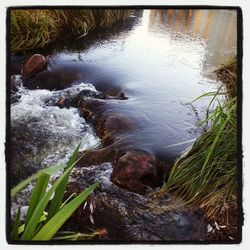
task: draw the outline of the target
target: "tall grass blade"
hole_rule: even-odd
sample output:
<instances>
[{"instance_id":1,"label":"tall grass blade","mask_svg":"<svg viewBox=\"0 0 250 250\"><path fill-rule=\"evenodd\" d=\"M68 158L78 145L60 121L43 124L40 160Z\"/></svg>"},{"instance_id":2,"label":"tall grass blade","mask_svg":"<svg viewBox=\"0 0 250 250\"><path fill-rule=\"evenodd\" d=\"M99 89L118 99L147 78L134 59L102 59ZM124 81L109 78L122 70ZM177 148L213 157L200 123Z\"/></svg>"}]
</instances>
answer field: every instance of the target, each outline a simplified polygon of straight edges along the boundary
<instances>
[{"instance_id":1,"label":"tall grass blade","mask_svg":"<svg viewBox=\"0 0 250 250\"><path fill-rule=\"evenodd\" d=\"M66 166L67 165L60 163L62 164L59 164L46 168L40 171L47 173L47 174L51 175L55 173L60 170L64 169Z\"/></svg>"},{"instance_id":2,"label":"tall grass blade","mask_svg":"<svg viewBox=\"0 0 250 250\"><path fill-rule=\"evenodd\" d=\"M206 166L209 161L214 150L224 131L225 127L227 124L231 116L230 115L231 110L234 110L235 109L235 105L233 105L233 106L229 112L229 115L228 115L226 120L223 122L222 123L218 131L208 152L201 170L201 174L202 174ZM220 111L223 112L223 110Z\"/></svg>"},{"instance_id":3,"label":"tall grass blade","mask_svg":"<svg viewBox=\"0 0 250 250\"><path fill-rule=\"evenodd\" d=\"M48 214L47 221L51 218L57 213L61 206L64 194L67 184L70 173L70 171L66 177L65 175L65 177L59 185L51 202L51 203ZM64 170L65 171L71 167L75 162L77 158L78 153L81 143L79 143L79 144L76 149L75 149L66 166Z\"/></svg>"},{"instance_id":4,"label":"tall grass blade","mask_svg":"<svg viewBox=\"0 0 250 250\"><path fill-rule=\"evenodd\" d=\"M71 167L60 176L49 190L42 198L37 205L29 222L25 228L25 230L22 237L22 240L31 240L38 224L41 216L47 205L50 198L56 190L62 181L66 178L73 168L75 164L74 163Z\"/></svg>"},{"instance_id":5,"label":"tall grass blade","mask_svg":"<svg viewBox=\"0 0 250 250\"><path fill-rule=\"evenodd\" d=\"M18 212L16 216L16 219L14 224L13 227L11 234L11 236L13 240L18 240L18 231L20 224L21 208L22 207L19 207Z\"/></svg>"},{"instance_id":6,"label":"tall grass blade","mask_svg":"<svg viewBox=\"0 0 250 250\"><path fill-rule=\"evenodd\" d=\"M37 180L36 184L33 190L29 205L29 206L26 217L25 223L26 225L28 224L33 213L37 205L44 195L46 191L50 177L50 175L42 172L39 176Z\"/></svg>"},{"instance_id":7,"label":"tall grass blade","mask_svg":"<svg viewBox=\"0 0 250 250\"><path fill-rule=\"evenodd\" d=\"M197 139L189 139L191 140L187 140L179 143L172 144L168 146L163 147L166 148L164 149L169 148L179 146L187 144L189 144L195 141Z\"/></svg>"},{"instance_id":8,"label":"tall grass blade","mask_svg":"<svg viewBox=\"0 0 250 250\"><path fill-rule=\"evenodd\" d=\"M72 155L67 163L66 167L64 171L65 171L69 168L76 162L78 153L81 145L81 143L79 143L79 144L75 150L74 151Z\"/></svg>"},{"instance_id":9,"label":"tall grass blade","mask_svg":"<svg viewBox=\"0 0 250 250\"><path fill-rule=\"evenodd\" d=\"M53 166L42 170L37 172L37 173L29 177L21 182L13 188L11 190L11 198L13 197L25 187L30 183L39 177L41 173L42 172L50 174L50 175L64 168L66 166L63 164L59 164L54 166Z\"/></svg>"},{"instance_id":10,"label":"tall grass blade","mask_svg":"<svg viewBox=\"0 0 250 250\"><path fill-rule=\"evenodd\" d=\"M219 69L220 73L226 81L226 86L222 85L214 95L212 99L209 103L206 117L203 123L209 123L210 128L196 140L191 149L179 158L175 162L162 189L162 192L171 191L176 195L182 197L184 201L188 204L192 203L193 206L197 206L203 209L205 218L210 219L217 219L220 217L226 218L229 207L237 207L237 114L237 85L236 80L237 70L236 65L230 65L223 68ZM222 94L221 87L226 88L227 94L221 98L215 98ZM206 96L213 96L213 91L196 98L196 100ZM229 68L236 73L229 76L228 71ZM215 104L215 109L209 110ZM224 208L225 203L228 208Z\"/></svg>"},{"instance_id":11,"label":"tall grass blade","mask_svg":"<svg viewBox=\"0 0 250 250\"><path fill-rule=\"evenodd\" d=\"M38 173L37 173L33 175L24 180L17 185L13 188L11 190L11 198L13 197L25 187L30 183L35 180L38 176Z\"/></svg>"},{"instance_id":12,"label":"tall grass blade","mask_svg":"<svg viewBox=\"0 0 250 250\"><path fill-rule=\"evenodd\" d=\"M16 52L25 51L30 49L43 47L54 41L59 41L68 38L72 39L77 38L79 39L98 27L109 27L114 23L120 20L125 20L130 14L132 10L123 11L117 10L100 10L84 9L72 10L58 9L50 10L46 9L40 10L39 9L27 10L21 9L23 10L11 10L11 27L10 31L11 41L11 51Z\"/></svg>"},{"instance_id":13,"label":"tall grass blade","mask_svg":"<svg viewBox=\"0 0 250 250\"><path fill-rule=\"evenodd\" d=\"M100 183L101 182L97 182L86 189L76 197L70 202L67 204L49 221L47 223L34 237L32 240L36 241L47 240L51 240L52 238L64 223L72 214L82 202L86 200L87 198L95 189Z\"/></svg>"},{"instance_id":14,"label":"tall grass blade","mask_svg":"<svg viewBox=\"0 0 250 250\"><path fill-rule=\"evenodd\" d=\"M24 224L20 226L19 225L18 232L19 235L24 232L25 226L25 224ZM38 223L43 222L46 220L47 216L47 212L44 212L39 221L40 222Z\"/></svg>"},{"instance_id":15,"label":"tall grass blade","mask_svg":"<svg viewBox=\"0 0 250 250\"><path fill-rule=\"evenodd\" d=\"M205 97L209 97L213 96L214 98L214 96L219 94L219 92L218 91L214 91L212 92L208 92L199 96L192 101L191 103L193 103L200 99L204 98Z\"/></svg>"}]
</instances>

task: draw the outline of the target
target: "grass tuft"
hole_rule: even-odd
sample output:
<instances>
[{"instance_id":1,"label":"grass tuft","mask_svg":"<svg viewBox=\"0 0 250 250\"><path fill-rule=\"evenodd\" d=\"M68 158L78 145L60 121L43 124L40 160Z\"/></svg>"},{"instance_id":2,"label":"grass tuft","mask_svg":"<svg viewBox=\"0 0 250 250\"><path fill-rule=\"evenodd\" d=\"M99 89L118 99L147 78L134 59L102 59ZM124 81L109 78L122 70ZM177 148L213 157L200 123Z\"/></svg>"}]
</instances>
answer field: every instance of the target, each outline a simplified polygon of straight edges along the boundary
<instances>
[{"instance_id":1,"label":"grass tuft","mask_svg":"<svg viewBox=\"0 0 250 250\"><path fill-rule=\"evenodd\" d=\"M165 185L162 189L162 192L169 191L183 198L185 202L202 208L207 219L213 219L217 216L228 212L228 208L237 204L237 99L236 95L237 91L236 80L236 63L232 64L231 63L216 71L218 76L225 84L228 94L223 103L219 101L218 95L226 93L218 91L214 93L213 104L217 103L216 107L211 111L205 121L211 123L210 128L196 140L191 150L184 156L176 160L171 170ZM211 109L212 104L208 105ZM229 75L229 69L231 73Z\"/></svg>"},{"instance_id":2,"label":"grass tuft","mask_svg":"<svg viewBox=\"0 0 250 250\"><path fill-rule=\"evenodd\" d=\"M20 52L36 48L41 48L52 42L71 37L77 39L83 37L93 30L98 27L109 27L116 22L126 19L131 13L131 10L118 10L120 9L104 10L78 9L78 10L53 9L49 10L31 9L20 9L11 11L11 29L10 33L11 37L11 52Z\"/></svg>"}]
</instances>

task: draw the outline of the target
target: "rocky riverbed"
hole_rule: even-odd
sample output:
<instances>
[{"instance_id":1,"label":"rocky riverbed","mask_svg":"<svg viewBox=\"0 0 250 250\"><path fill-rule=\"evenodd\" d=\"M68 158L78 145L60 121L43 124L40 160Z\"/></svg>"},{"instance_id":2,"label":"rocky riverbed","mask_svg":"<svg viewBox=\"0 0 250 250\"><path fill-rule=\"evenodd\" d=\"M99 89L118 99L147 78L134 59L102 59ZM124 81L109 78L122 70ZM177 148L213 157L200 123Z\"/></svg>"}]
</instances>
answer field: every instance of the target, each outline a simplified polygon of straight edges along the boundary
<instances>
[{"instance_id":1,"label":"rocky riverbed","mask_svg":"<svg viewBox=\"0 0 250 250\"><path fill-rule=\"evenodd\" d=\"M134 193L127 190L128 185L118 185L110 180L116 161L108 162L104 161L94 165L80 162L74 170L71 177L65 198L73 192L77 193L98 180L102 181L101 185L91 196L87 202L88 206L83 204L69 221L68 228L81 231L92 229L105 228L107 233L106 240L119 241L159 241L206 240L206 224L198 212L187 206L180 200L167 193L162 196L157 196L159 189L145 183L143 194ZM83 151L92 147L98 147L101 151L103 146L99 141L94 132L91 124L86 123L84 117L80 117L77 110L81 105L77 107L83 100L114 99L105 94L97 91L93 85L84 83L72 86L63 90L53 91L39 89L35 90L28 90L20 84L18 91L13 93L12 116L11 136L12 154L11 177L14 183L38 170L40 165L45 167L53 163L66 161L70 153L69 148L81 139L83 143L81 149ZM22 217L24 218L28 201L32 188L32 184L12 201L13 217L19 202L24 206ZM138 174L143 165L139 162L133 165L133 169L139 168L137 174L129 175L127 181L132 180L133 186L138 185L133 181L138 178ZM131 162L120 167L127 168L131 166Z\"/></svg>"}]
</instances>

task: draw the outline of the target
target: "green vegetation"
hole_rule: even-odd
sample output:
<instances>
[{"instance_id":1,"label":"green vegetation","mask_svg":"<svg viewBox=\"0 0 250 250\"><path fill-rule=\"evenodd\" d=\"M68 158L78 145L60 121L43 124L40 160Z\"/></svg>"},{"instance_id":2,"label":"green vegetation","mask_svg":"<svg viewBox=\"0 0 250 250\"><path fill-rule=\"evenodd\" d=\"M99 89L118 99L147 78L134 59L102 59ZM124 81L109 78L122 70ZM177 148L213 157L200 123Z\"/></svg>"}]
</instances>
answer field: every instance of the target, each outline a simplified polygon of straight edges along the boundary
<instances>
[{"instance_id":1,"label":"green vegetation","mask_svg":"<svg viewBox=\"0 0 250 250\"><path fill-rule=\"evenodd\" d=\"M208 113L204 123L210 123L209 129L197 139L192 148L188 153L175 162L171 170L165 185L161 191L170 191L177 195L182 197L187 203L191 203L203 209L207 219L215 218L215 215L227 213L229 208L233 206L236 207L237 195L237 106L236 87L237 64L234 62L222 67L215 72L224 84L217 92L207 94L202 96L213 96L208 109ZM220 100L224 97L223 104ZM225 94L224 87L226 87L226 97Z\"/></svg>"},{"instance_id":2,"label":"green vegetation","mask_svg":"<svg viewBox=\"0 0 250 250\"><path fill-rule=\"evenodd\" d=\"M13 223L11 235L12 239L19 241L23 240L44 241L54 239L77 239L86 235L80 233L70 232L61 236L62 232L58 235L55 235L66 221L80 205L81 203L85 201L88 197L98 186L99 182L96 183L87 188L77 196L73 198L76 194L72 194L64 203L63 200L64 194L68 180L70 174L77 161L76 159L80 145L76 149L66 165L58 165L40 171L35 175L19 184L18 186L11 190L11 196L13 197L33 179L37 178L35 186L33 190L25 220L25 224L21 225L20 218L20 207L17 214L15 222ZM60 169L64 169L63 173L54 183L48 191L46 191L51 174L52 174ZM50 201L49 209L47 209L49 201Z\"/></svg>"},{"instance_id":3,"label":"green vegetation","mask_svg":"<svg viewBox=\"0 0 250 250\"><path fill-rule=\"evenodd\" d=\"M75 10L59 9L42 10L36 9L17 9L11 11L11 52L18 52L36 48L40 48L54 41L71 37L77 39L83 37L90 31L98 27L109 27L115 22L126 19L130 14L132 10L124 10L114 9L110 10L80 9Z\"/></svg>"}]
</instances>

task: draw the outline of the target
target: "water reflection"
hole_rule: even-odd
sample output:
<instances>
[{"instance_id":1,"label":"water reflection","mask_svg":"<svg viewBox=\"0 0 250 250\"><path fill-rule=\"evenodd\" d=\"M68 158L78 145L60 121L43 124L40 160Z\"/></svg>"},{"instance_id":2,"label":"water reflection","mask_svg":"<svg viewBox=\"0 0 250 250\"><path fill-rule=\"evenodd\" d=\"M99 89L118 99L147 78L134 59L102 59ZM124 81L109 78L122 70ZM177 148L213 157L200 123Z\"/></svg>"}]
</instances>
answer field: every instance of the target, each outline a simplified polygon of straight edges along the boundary
<instances>
[{"instance_id":1,"label":"water reflection","mask_svg":"<svg viewBox=\"0 0 250 250\"><path fill-rule=\"evenodd\" d=\"M180 10L169 9L167 10L149 10L147 14L149 16L147 20L148 24L148 32L152 32L173 33L172 36L181 32L181 36L177 38L184 37L185 34L197 39L200 38L205 45L205 57L203 61L205 70L208 67L215 67L224 62L237 53L236 49L237 43L237 14L236 10L194 10L190 9Z\"/></svg>"},{"instance_id":2,"label":"water reflection","mask_svg":"<svg viewBox=\"0 0 250 250\"><path fill-rule=\"evenodd\" d=\"M190 10L154 9L136 13L127 21L123 24L118 24L104 31L95 31L86 40L73 42L56 47L46 51L50 56L51 76L57 85L65 81L66 85L75 82L88 82L94 84L97 89L115 95L121 91L125 93L129 100L114 105L113 110L125 113L127 117L135 122L141 129L127 138L138 144L138 147L151 149L164 157L173 159L181 153L187 145L170 147L185 141L196 138L202 131L196 128L197 116L202 117L202 113L210 100L203 100L195 104L195 108L188 104L198 96L210 91L214 91L217 87L207 74L221 63L225 63L232 55L236 54L237 13L232 10ZM47 77L40 79L42 84L46 83L53 88ZM61 78L55 79L56 75Z\"/></svg>"}]
</instances>

